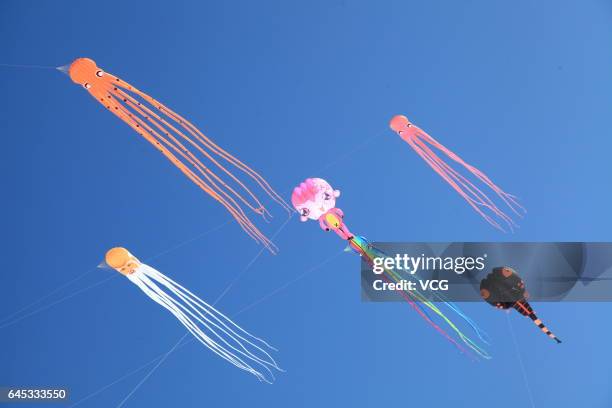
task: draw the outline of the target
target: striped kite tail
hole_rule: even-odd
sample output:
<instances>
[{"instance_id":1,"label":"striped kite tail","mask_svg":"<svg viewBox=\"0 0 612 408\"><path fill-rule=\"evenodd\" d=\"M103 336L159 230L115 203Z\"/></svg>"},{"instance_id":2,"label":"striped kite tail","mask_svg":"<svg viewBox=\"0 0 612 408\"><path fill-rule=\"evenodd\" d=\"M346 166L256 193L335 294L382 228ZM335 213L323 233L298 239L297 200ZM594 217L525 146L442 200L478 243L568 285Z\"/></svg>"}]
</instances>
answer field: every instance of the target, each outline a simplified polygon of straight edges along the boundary
<instances>
[{"instance_id":1,"label":"striped kite tail","mask_svg":"<svg viewBox=\"0 0 612 408\"><path fill-rule=\"evenodd\" d=\"M550 338L557 342L557 343L561 343L561 340L556 337L548 328L537 316L527 301L523 300L515 303L513 307L520 313L525 316L529 317L538 327L544 333Z\"/></svg>"}]
</instances>

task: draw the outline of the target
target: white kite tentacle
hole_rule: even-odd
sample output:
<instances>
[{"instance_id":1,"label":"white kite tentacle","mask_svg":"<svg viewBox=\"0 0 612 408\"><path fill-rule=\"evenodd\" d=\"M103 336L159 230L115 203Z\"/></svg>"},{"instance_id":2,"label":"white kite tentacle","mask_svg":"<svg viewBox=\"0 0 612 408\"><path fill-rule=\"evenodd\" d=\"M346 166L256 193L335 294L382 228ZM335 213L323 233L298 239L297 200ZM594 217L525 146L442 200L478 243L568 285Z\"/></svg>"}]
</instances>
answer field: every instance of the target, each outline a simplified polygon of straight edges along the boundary
<instances>
[{"instance_id":1,"label":"white kite tentacle","mask_svg":"<svg viewBox=\"0 0 612 408\"><path fill-rule=\"evenodd\" d=\"M130 280L142 289L144 293L157 303L161 305L175 315L175 316L199 341L204 343L207 347L211 347L212 350L221 357L242 368L246 365L240 364L238 360L221 348L211 339L205 333L199 333L199 330L195 324L187 318L187 316L183 313L170 302L168 300L167 295L163 293L159 294L159 287L157 291L149 287L143 279L143 276L135 273ZM154 284L149 281L149 285Z\"/></svg>"},{"instance_id":2,"label":"white kite tentacle","mask_svg":"<svg viewBox=\"0 0 612 408\"><path fill-rule=\"evenodd\" d=\"M239 326L228 317L201 299L186 288L153 268L147 267L146 272L145 273L155 279L160 281L165 287L173 286L179 289L183 292L182 295L190 299L191 302L206 310L208 312L212 313L215 319L225 326L229 325L251 339L261 343L266 347L272 350L277 351L274 347L270 345L264 340L253 335Z\"/></svg>"},{"instance_id":3,"label":"white kite tentacle","mask_svg":"<svg viewBox=\"0 0 612 408\"><path fill-rule=\"evenodd\" d=\"M155 278L161 282L167 282L166 286L174 286L183 291L183 296L190 298L191 301L207 311L211 311L215 314L215 318L221 323L228 324L254 340L260 342L267 347L274 350L277 350L262 339L255 336L243 329L222 313L218 311L211 305L210 305L198 297L186 288L174 281L170 278L151 268L148 268L147 273L151 273L151 277ZM218 315L221 319L217 318Z\"/></svg>"},{"instance_id":4,"label":"white kite tentacle","mask_svg":"<svg viewBox=\"0 0 612 408\"><path fill-rule=\"evenodd\" d=\"M171 312L199 341L210 349L216 354L236 366L254 375L262 381L270 382L267 377L243 360L239 354L261 365L270 376L275 378L267 365L278 368L271 356L256 345L241 336L216 316L219 315L227 322L252 338L257 339L183 287L147 265L142 265L133 273L126 276L153 300ZM247 348L247 344L262 352L270 361L260 358ZM205 333L194 320L198 322L210 333L220 340L223 344L220 344ZM180 299L183 303L167 293L154 281L158 282ZM240 349L229 343L235 343ZM224 348L223 343L231 349ZM219 323L215 323L211 318Z\"/></svg>"},{"instance_id":5,"label":"white kite tentacle","mask_svg":"<svg viewBox=\"0 0 612 408\"><path fill-rule=\"evenodd\" d=\"M222 341L235 351L250 359L275 368L281 371L270 354L257 345L246 339L229 327L214 314L220 313L214 309L208 310L204 309L187 296L175 288L170 286L168 282L163 283L169 290L183 301L189 308L172 298L170 299L175 305L184 310L195 319L208 327L209 324L213 326L228 336L242 351L227 343L225 338L215 333ZM246 347L245 343L261 353L266 357L264 358L259 357ZM216 320L222 327L221 327L209 318ZM198 316L193 315L194 311ZM205 319L204 323L201 319Z\"/></svg>"},{"instance_id":6,"label":"white kite tentacle","mask_svg":"<svg viewBox=\"0 0 612 408\"><path fill-rule=\"evenodd\" d=\"M264 375L256 370L247 363L220 345L208 336L183 312L170 302L170 297L159 288L153 289L148 285L157 286L142 274L133 280L149 297L170 311L194 336L199 341L210 349L216 354L225 359L237 367L253 374L259 379L263 381L268 381ZM149 281L147 285L145 279ZM207 328L213 332L208 326Z\"/></svg>"},{"instance_id":7,"label":"white kite tentacle","mask_svg":"<svg viewBox=\"0 0 612 408\"><path fill-rule=\"evenodd\" d=\"M221 313L209 306L210 310L207 310L200 307L197 302L204 303L201 299L195 297L195 299L190 299L170 283L170 279L164 276L151 268L142 270L146 276L149 272L155 272L159 275L152 279L161 278L160 282L165 286L175 295L185 302L191 308L189 309L171 297L171 301L177 306L184 310L197 320L202 321L196 316L192 312L196 313L207 322L201 324L212 325L224 333L240 346L247 354L245 356L265 364L278 368L272 357L265 351L247 339L245 339L217 318L216 315ZM245 347L243 343L237 340L236 337L260 351L270 360L268 361L258 357ZM223 327L221 327L209 319L211 317L220 323ZM231 344L225 343L236 351L240 353L240 350L236 350ZM224 338L220 337L221 341L226 342ZM202 310L201 312L198 308Z\"/></svg>"},{"instance_id":8,"label":"white kite tentacle","mask_svg":"<svg viewBox=\"0 0 612 408\"><path fill-rule=\"evenodd\" d=\"M200 308L204 313L197 309L197 304L193 305L177 288L170 285L167 278L160 282L165 286L176 296L180 298L185 304L180 303L174 298L169 295L168 300L177 307L181 309L206 327L225 344L233 350L247 358L262 364L271 366L280 370L271 356L264 350L238 334L221 322L218 322L226 328L221 327L209 319L211 317L218 321L215 314L220 313L214 309L210 311ZM258 350L265 355L267 359L260 358L245 346L241 339L247 344ZM213 326L228 336L230 340L237 345L240 349L229 343L227 339L208 326ZM147 274L154 270L145 266L142 271L144 280L150 281ZM156 271L161 279L165 277ZM197 317L194 312L198 315Z\"/></svg>"},{"instance_id":9,"label":"white kite tentacle","mask_svg":"<svg viewBox=\"0 0 612 408\"><path fill-rule=\"evenodd\" d=\"M228 350L204 333L193 320L177 307L172 298L162 290L146 276L140 275L140 286L143 291L154 300L159 299L158 302L171 311L196 338L220 356L238 367L254 374L261 380L265 381L265 377L238 356ZM227 344L227 342L205 323L200 322L203 326Z\"/></svg>"}]
</instances>

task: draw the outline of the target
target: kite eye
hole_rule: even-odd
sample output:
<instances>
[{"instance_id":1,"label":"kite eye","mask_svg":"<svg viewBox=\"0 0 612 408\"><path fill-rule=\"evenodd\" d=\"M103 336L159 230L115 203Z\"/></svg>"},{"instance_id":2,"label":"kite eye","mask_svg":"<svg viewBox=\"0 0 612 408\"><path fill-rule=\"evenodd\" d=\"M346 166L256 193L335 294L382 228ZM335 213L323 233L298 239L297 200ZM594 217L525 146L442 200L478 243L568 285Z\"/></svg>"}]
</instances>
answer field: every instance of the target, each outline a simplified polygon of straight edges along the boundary
<instances>
[{"instance_id":1,"label":"kite eye","mask_svg":"<svg viewBox=\"0 0 612 408\"><path fill-rule=\"evenodd\" d=\"M304 208L302 209L301 210L301 216L306 217L309 215L309 210L308 208Z\"/></svg>"},{"instance_id":2,"label":"kite eye","mask_svg":"<svg viewBox=\"0 0 612 408\"><path fill-rule=\"evenodd\" d=\"M325 192L324 195L324 199L326 200L330 200L332 196L332 195L327 192Z\"/></svg>"},{"instance_id":3,"label":"kite eye","mask_svg":"<svg viewBox=\"0 0 612 408\"><path fill-rule=\"evenodd\" d=\"M98 77L102 77L104 74L105 73L101 70L99 70L96 72L96 76Z\"/></svg>"},{"instance_id":4,"label":"kite eye","mask_svg":"<svg viewBox=\"0 0 612 408\"><path fill-rule=\"evenodd\" d=\"M86 82L83 86L87 89L90 89L91 88L91 84L87 83Z\"/></svg>"}]
</instances>

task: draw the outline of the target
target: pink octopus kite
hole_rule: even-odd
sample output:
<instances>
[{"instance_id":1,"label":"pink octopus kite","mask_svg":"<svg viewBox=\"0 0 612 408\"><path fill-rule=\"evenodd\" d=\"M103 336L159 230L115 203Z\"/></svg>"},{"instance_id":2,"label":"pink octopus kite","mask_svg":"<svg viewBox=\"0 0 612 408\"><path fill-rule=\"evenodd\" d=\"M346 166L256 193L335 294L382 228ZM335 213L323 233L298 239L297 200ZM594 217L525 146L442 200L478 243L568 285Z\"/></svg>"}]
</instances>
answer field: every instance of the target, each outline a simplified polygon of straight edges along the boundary
<instances>
[{"instance_id":1,"label":"pink octopus kite","mask_svg":"<svg viewBox=\"0 0 612 408\"><path fill-rule=\"evenodd\" d=\"M402 139L412 147L419 156L424 159L427 164L447 182L490 224L501 231L505 231L497 220L502 220L512 231L516 224L513 219L497 207L495 203L482 191L457 170L452 167L435 153L432 147L440 151L467 170L490 189L494 191L509 208L519 217L527 211L517 202L516 197L505 192L491 181L484 173L464 161L459 157L421 129L413 124L404 115L397 115L391 119L390 126Z\"/></svg>"}]
</instances>

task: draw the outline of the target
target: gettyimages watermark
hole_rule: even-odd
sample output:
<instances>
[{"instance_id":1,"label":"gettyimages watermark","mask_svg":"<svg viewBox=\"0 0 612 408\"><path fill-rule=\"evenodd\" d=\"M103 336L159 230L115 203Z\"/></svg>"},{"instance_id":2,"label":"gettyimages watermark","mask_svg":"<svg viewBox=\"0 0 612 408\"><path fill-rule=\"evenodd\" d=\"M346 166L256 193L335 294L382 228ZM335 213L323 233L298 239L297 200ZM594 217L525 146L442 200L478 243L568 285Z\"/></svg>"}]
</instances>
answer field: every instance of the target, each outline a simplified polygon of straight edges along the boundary
<instances>
[{"instance_id":1,"label":"gettyimages watermark","mask_svg":"<svg viewBox=\"0 0 612 408\"><path fill-rule=\"evenodd\" d=\"M419 291L426 299L435 301L441 297L448 301L482 301L480 293L480 283L494 268L506 266L514 269L520 274L529 290L530 301L545 301L549 302L566 301L612 301L612 243L589 242L505 242L393 243L378 242L370 244L377 250L378 256L371 260L362 259L361 266L362 300L376 302L402 301L402 292Z\"/></svg>"}]
</instances>

